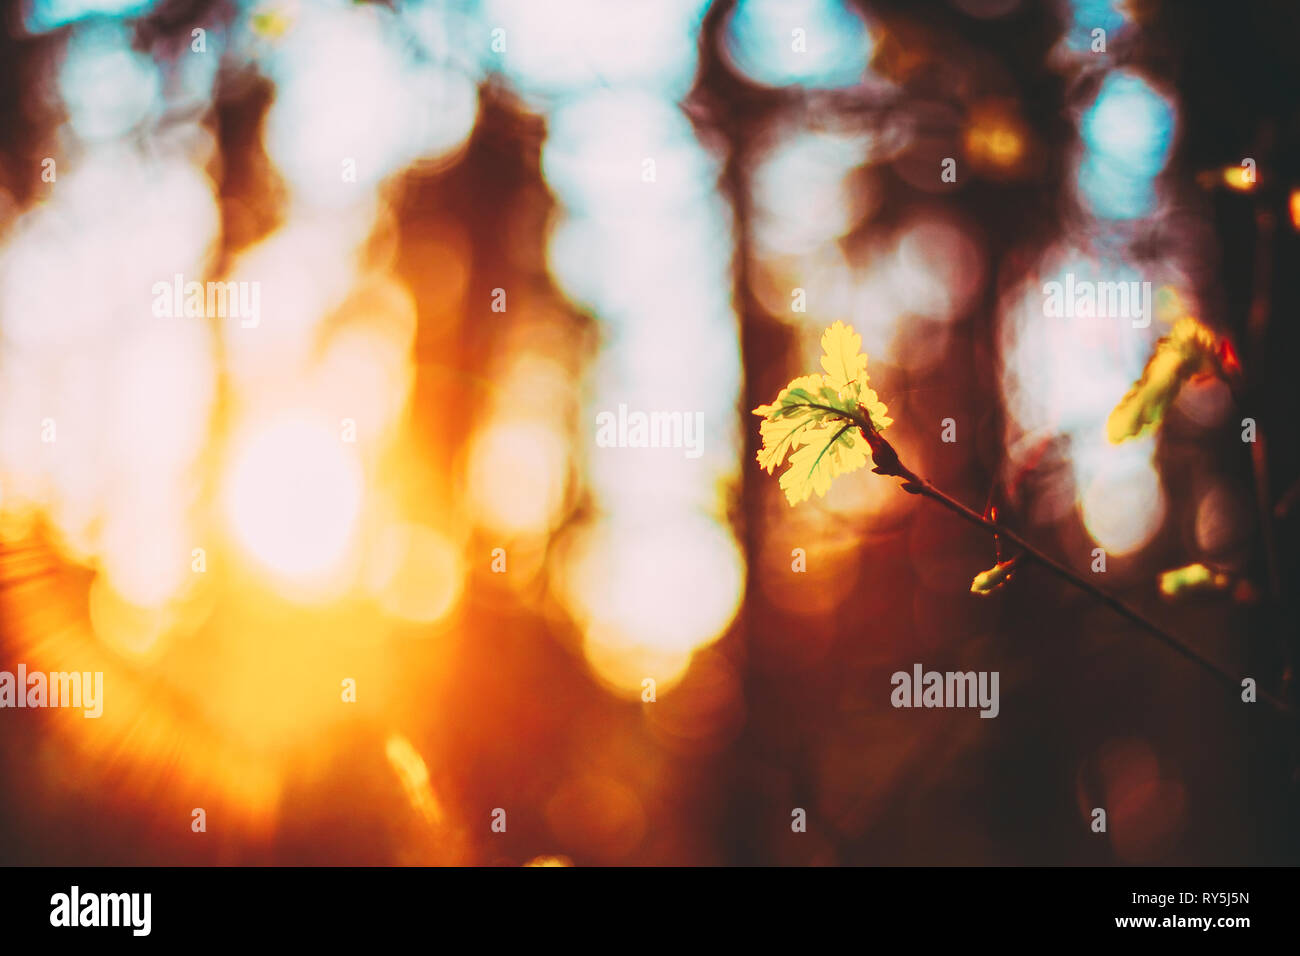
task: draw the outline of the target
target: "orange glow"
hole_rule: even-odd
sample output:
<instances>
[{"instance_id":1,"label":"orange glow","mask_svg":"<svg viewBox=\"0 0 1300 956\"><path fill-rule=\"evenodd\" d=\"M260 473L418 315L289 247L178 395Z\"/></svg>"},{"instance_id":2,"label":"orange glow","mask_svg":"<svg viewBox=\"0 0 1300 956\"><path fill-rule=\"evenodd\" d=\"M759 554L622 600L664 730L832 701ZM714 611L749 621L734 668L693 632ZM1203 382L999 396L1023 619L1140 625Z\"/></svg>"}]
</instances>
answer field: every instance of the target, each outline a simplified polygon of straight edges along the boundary
<instances>
[{"instance_id":1,"label":"orange glow","mask_svg":"<svg viewBox=\"0 0 1300 956\"><path fill-rule=\"evenodd\" d=\"M384 611L393 617L413 622L432 623L445 617L455 605L461 594L464 574L459 551L446 537L431 529L412 525L389 528L382 536L368 572L368 583Z\"/></svg>"},{"instance_id":2,"label":"orange glow","mask_svg":"<svg viewBox=\"0 0 1300 956\"><path fill-rule=\"evenodd\" d=\"M92 584L89 593L88 608L94 632L108 645L121 653L132 656L142 656L151 651L171 627L173 616L167 609L139 607L126 600L113 589L104 576L98 576Z\"/></svg>"},{"instance_id":3,"label":"orange glow","mask_svg":"<svg viewBox=\"0 0 1300 956\"><path fill-rule=\"evenodd\" d=\"M1300 231L1300 188L1292 190L1289 199L1289 208L1291 220L1294 228Z\"/></svg>"},{"instance_id":4,"label":"orange glow","mask_svg":"<svg viewBox=\"0 0 1300 956\"><path fill-rule=\"evenodd\" d=\"M972 130L968 140L970 148L1000 166L1013 166L1023 154L1023 143L1019 135L1012 129L1000 126Z\"/></svg>"},{"instance_id":5,"label":"orange glow","mask_svg":"<svg viewBox=\"0 0 1300 956\"><path fill-rule=\"evenodd\" d=\"M1245 167L1238 165L1229 165L1223 169L1222 178L1225 185L1236 191L1248 192L1254 189L1256 185L1255 172Z\"/></svg>"},{"instance_id":6,"label":"orange glow","mask_svg":"<svg viewBox=\"0 0 1300 956\"><path fill-rule=\"evenodd\" d=\"M1028 132L1013 105L1001 100L988 100L974 106L965 136L965 148L968 159L978 170L995 175L1015 175L1022 171L1027 155Z\"/></svg>"}]
</instances>

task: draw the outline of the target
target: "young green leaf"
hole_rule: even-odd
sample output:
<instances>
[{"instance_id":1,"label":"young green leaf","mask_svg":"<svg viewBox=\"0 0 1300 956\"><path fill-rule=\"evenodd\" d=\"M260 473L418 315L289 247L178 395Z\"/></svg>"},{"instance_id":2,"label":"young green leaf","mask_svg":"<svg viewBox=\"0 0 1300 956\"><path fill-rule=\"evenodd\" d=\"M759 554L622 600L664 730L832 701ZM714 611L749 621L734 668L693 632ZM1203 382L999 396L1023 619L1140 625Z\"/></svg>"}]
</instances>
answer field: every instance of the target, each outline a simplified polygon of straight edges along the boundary
<instances>
[{"instance_id":1,"label":"young green leaf","mask_svg":"<svg viewBox=\"0 0 1300 956\"><path fill-rule=\"evenodd\" d=\"M1219 350L1214 333L1190 316L1178 320L1169 334L1159 340L1141 376L1110 414L1107 423L1107 437L1112 444L1118 444L1128 439L1141 436L1157 428L1184 383L1194 376L1215 371Z\"/></svg>"},{"instance_id":2,"label":"young green leaf","mask_svg":"<svg viewBox=\"0 0 1300 956\"><path fill-rule=\"evenodd\" d=\"M871 460L871 448L856 421L865 418L877 432L892 423L885 405L867 384L867 356L860 353L861 337L849 326L837 321L822 336L823 355L821 363L825 373L800 376L783 388L773 403L753 409L763 420L759 427L762 445L757 454L758 463L771 474L788 458L789 466L778 482L792 505L805 500L815 493L824 496L834 478L862 467Z\"/></svg>"},{"instance_id":3,"label":"young green leaf","mask_svg":"<svg viewBox=\"0 0 1300 956\"><path fill-rule=\"evenodd\" d=\"M1163 572L1159 577L1159 589L1162 595L1170 598L1205 592L1216 592L1226 590L1232 585L1232 579L1228 575L1214 571L1202 563L1194 563L1183 567Z\"/></svg>"},{"instance_id":4,"label":"young green leaf","mask_svg":"<svg viewBox=\"0 0 1300 956\"><path fill-rule=\"evenodd\" d=\"M991 568L976 575L972 581L969 593L985 596L998 589L1011 580L1018 561L1018 557L1004 561L1000 561Z\"/></svg>"},{"instance_id":5,"label":"young green leaf","mask_svg":"<svg viewBox=\"0 0 1300 956\"><path fill-rule=\"evenodd\" d=\"M790 467L780 477L779 483L791 505L804 501L814 492L823 497L829 489L834 478L865 466L870 458L870 450L858 427L851 422L843 423L837 422L817 424L808 434L808 443L790 456Z\"/></svg>"}]
</instances>

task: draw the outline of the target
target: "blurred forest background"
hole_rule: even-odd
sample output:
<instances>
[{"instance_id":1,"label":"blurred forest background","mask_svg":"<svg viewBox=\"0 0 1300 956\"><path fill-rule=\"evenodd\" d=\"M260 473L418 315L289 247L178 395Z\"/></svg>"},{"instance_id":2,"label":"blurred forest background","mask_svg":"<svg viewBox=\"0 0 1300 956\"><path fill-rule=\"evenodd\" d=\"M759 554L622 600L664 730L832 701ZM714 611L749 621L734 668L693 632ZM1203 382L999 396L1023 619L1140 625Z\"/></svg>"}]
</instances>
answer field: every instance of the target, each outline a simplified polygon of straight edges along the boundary
<instances>
[{"instance_id":1,"label":"blurred forest background","mask_svg":"<svg viewBox=\"0 0 1300 956\"><path fill-rule=\"evenodd\" d=\"M1300 7L1290 0L790 0L259 2L215 0L26 0L7 4L0 36L0 669L104 671L105 716L50 710L0 711L0 862L54 864L1209 864L1295 864L1300 857L1295 723L1239 697L1099 604L1031 566L991 597L970 595L971 577L994 562L992 541L947 513L864 471L794 509L755 463L758 406L816 363L820 333L838 318L862 333L873 383L896 420L888 435L912 467L977 510L985 506L1081 573L1106 549L1104 584L1228 669L1292 701L1300 469L1297 310L1300 291ZM1157 434L1110 446L1104 423L1168 326L1044 316L1041 287L1068 272L1097 281L1151 281L1238 348L1246 389L1201 380L1186 386ZM1000 671L1001 715L890 707L891 672L927 669ZM260 283L261 323L155 317L150 288L175 276ZM597 446L595 415L619 408L704 413L703 453ZM1158 575L1198 561L1242 584L1222 593L1163 600ZM1108 833L1091 832L1092 807L1108 808ZM1262 440L1241 441L1248 415Z\"/></svg>"}]
</instances>

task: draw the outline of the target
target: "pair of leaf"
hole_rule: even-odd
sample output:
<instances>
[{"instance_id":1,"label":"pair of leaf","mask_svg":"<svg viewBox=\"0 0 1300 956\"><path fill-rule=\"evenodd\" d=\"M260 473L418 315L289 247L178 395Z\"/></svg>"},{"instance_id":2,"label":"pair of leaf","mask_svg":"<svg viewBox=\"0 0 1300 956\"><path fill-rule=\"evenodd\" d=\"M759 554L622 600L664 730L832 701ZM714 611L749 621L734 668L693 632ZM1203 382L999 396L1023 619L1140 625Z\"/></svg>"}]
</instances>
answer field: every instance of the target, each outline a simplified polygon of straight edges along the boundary
<instances>
[{"instance_id":1,"label":"pair of leaf","mask_svg":"<svg viewBox=\"0 0 1300 956\"><path fill-rule=\"evenodd\" d=\"M871 450L855 419L865 419L878 431L893 423L885 405L868 384L867 355L861 352L861 336L839 320L823 333L821 364L825 374L800 375L783 388L773 403L752 410L764 419L759 426L762 445L757 454L758 463L771 474L789 457L789 466L778 481L792 507L815 493L823 497L836 477L864 467L871 459Z\"/></svg>"}]
</instances>

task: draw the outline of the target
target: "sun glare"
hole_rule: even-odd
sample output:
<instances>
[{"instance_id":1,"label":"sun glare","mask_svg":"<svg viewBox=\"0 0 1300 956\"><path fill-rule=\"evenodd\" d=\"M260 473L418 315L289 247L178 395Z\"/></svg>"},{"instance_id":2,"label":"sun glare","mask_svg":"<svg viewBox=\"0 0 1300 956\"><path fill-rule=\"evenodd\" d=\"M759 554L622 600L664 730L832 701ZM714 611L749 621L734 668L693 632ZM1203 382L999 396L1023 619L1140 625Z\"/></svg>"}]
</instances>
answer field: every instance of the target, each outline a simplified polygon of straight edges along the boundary
<instances>
[{"instance_id":1,"label":"sun glare","mask_svg":"<svg viewBox=\"0 0 1300 956\"><path fill-rule=\"evenodd\" d=\"M285 418L257 428L237 443L224 483L224 511L238 544L257 562L292 586L318 584L340 568L354 539L365 483L357 453L326 425L305 419Z\"/></svg>"}]
</instances>

